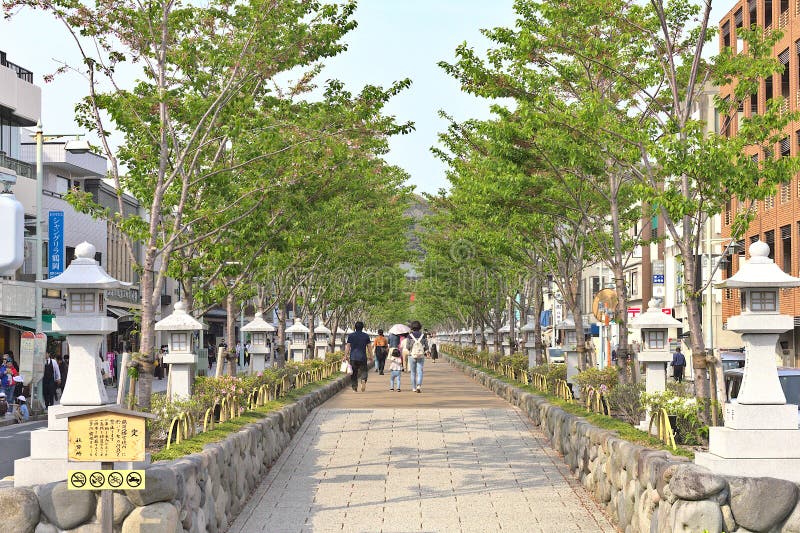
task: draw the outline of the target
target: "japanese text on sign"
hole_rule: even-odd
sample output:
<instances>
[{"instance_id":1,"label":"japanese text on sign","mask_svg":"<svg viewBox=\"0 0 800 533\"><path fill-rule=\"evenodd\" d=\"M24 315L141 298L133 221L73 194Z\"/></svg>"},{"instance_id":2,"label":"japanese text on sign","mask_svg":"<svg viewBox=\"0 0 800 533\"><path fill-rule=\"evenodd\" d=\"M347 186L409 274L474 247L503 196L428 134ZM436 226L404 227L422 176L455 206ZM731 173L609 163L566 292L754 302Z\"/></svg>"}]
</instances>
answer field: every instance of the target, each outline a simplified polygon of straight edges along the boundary
<instances>
[{"instance_id":1,"label":"japanese text on sign","mask_svg":"<svg viewBox=\"0 0 800 533\"><path fill-rule=\"evenodd\" d=\"M68 421L69 459L76 461L99 461L103 462L124 461L144 461L144 452L145 422L143 418L116 413L104 412L72 417Z\"/></svg>"},{"instance_id":2,"label":"japanese text on sign","mask_svg":"<svg viewBox=\"0 0 800 533\"><path fill-rule=\"evenodd\" d=\"M48 244L48 277L52 278L63 273L65 265L64 264L64 211L49 211L49 224L48 233L49 237Z\"/></svg>"}]
</instances>

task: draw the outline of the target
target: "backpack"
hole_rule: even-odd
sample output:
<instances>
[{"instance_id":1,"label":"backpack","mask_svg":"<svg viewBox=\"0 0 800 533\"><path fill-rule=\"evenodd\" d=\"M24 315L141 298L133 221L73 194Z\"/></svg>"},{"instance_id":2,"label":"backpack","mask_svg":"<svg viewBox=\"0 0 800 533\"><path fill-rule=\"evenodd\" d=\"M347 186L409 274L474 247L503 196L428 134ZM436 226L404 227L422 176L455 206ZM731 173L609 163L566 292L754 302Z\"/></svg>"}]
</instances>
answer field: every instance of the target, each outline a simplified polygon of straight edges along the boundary
<instances>
[{"instance_id":1,"label":"backpack","mask_svg":"<svg viewBox=\"0 0 800 533\"><path fill-rule=\"evenodd\" d=\"M408 336L413 342L413 344L410 351L410 355L416 359L423 358L425 354L424 346L422 341L426 335L422 334L417 340L413 335Z\"/></svg>"}]
</instances>

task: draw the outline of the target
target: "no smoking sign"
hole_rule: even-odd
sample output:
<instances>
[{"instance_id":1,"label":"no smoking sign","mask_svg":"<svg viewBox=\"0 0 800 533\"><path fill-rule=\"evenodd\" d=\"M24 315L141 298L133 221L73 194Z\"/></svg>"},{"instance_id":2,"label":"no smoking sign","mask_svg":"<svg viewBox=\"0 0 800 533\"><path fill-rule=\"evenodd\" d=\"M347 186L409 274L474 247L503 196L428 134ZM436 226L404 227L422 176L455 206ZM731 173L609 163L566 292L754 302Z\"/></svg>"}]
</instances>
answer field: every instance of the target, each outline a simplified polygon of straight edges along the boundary
<instances>
[{"instance_id":1,"label":"no smoking sign","mask_svg":"<svg viewBox=\"0 0 800 533\"><path fill-rule=\"evenodd\" d=\"M141 490L145 488L145 470L69 470L67 480L69 490Z\"/></svg>"}]
</instances>

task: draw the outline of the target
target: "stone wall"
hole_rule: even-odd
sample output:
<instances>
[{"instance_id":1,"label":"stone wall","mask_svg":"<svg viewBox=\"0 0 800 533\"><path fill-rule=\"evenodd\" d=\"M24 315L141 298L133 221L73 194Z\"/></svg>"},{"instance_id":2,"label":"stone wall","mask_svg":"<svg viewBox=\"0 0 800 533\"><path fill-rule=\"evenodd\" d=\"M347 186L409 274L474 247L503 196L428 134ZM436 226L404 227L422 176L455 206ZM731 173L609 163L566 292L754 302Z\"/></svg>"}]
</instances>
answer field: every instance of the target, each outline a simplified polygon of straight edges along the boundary
<instances>
[{"instance_id":1,"label":"stone wall","mask_svg":"<svg viewBox=\"0 0 800 533\"><path fill-rule=\"evenodd\" d=\"M623 440L614 432L598 428L535 395L515 387L449 357L451 364L523 411L549 438L552 446L561 454L573 473L615 520L624 533L723 532L729 533L768 532L800 533L800 508L797 485L787 481L770 478L750 478L721 476L665 451L652 449Z\"/></svg>"},{"instance_id":2,"label":"stone wall","mask_svg":"<svg viewBox=\"0 0 800 533\"><path fill-rule=\"evenodd\" d=\"M309 413L343 388L350 376L343 376L256 422L248 425L220 442L206 445L202 452L171 461L156 462L147 469L145 480L146 490L114 492L114 530L126 533L218 532L226 530L243 507L270 467L286 447ZM0 508L3 518L3 531L10 533L53 533L67 531L86 533L100 532L99 517L100 513L98 491L67 491L66 481L26 488L0 488Z\"/></svg>"}]
</instances>

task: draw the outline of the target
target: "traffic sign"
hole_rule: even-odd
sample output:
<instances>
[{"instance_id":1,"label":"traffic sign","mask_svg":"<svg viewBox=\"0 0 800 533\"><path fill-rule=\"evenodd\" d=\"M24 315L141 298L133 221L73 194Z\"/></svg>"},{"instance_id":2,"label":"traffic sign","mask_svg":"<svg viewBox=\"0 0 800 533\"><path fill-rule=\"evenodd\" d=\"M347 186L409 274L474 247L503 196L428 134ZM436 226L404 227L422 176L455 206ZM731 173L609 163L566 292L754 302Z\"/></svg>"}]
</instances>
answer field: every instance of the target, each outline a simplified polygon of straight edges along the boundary
<instances>
[{"instance_id":1,"label":"traffic sign","mask_svg":"<svg viewBox=\"0 0 800 533\"><path fill-rule=\"evenodd\" d=\"M652 283L655 284L663 284L665 283L665 279L664 274L654 274L652 277Z\"/></svg>"},{"instance_id":2,"label":"traffic sign","mask_svg":"<svg viewBox=\"0 0 800 533\"><path fill-rule=\"evenodd\" d=\"M69 470L67 478L68 486L68 490L141 490L145 488L145 470Z\"/></svg>"}]
</instances>

